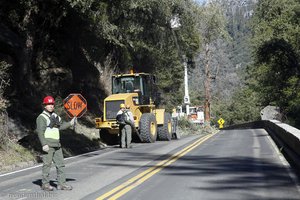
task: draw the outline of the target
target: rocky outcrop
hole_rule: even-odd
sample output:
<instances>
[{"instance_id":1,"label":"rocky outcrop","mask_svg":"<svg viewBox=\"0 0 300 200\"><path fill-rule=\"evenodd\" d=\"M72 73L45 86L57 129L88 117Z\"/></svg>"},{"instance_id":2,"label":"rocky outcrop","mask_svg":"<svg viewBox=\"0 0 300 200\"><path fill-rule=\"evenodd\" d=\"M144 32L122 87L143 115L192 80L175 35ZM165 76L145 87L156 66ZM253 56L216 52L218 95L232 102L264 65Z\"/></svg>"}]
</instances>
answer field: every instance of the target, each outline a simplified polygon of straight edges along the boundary
<instances>
[{"instance_id":1,"label":"rocky outcrop","mask_svg":"<svg viewBox=\"0 0 300 200\"><path fill-rule=\"evenodd\" d=\"M281 121L282 119L282 114L280 112L280 108L275 106L271 106L269 105L262 109L260 113L262 121L263 120L277 120Z\"/></svg>"}]
</instances>

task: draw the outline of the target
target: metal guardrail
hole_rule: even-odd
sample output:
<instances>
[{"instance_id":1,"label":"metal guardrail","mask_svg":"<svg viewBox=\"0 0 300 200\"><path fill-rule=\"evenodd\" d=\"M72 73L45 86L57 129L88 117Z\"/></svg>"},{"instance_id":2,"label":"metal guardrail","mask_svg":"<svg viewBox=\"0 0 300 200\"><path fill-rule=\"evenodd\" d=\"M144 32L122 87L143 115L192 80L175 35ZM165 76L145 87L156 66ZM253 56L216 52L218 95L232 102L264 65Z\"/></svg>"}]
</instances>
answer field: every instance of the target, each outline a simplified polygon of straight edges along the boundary
<instances>
[{"instance_id":1,"label":"metal guardrail","mask_svg":"<svg viewBox=\"0 0 300 200\"><path fill-rule=\"evenodd\" d=\"M300 130L287 124L281 122L276 120L260 120L262 121L257 121L241 124L231 126L223 128L223 130L238 129L250 129L248 128L255 129L262 128L266 130L272 138L277 145L283 155L284 155L291 165L293 165L299 174L300 174Z\"/></svg>"}]
</instances>

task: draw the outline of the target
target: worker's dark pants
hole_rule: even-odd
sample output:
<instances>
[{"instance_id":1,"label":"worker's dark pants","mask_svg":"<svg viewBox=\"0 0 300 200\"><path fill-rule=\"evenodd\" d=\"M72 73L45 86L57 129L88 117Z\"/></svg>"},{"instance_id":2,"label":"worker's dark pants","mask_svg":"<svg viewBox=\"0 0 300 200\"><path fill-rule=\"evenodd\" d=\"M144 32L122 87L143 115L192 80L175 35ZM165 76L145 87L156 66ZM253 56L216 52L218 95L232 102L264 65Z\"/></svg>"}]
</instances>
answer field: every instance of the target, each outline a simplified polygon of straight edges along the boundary
<instances>
[{"instance_id":1,"label":"worker's dark pants","mask_svg":"<svg viewBox=\"0 0 300 200\"><path fill-rule=\"evenodd\" d=\"M57 177L58 185L63 185L64 183L65 185L66 179L64 172L64 166L65 168L62 150L59 146L59 148L54 148L50 147L48 152L43 155L43 159L42 176L42 184L48 184L50 180L50 176L49 178L52 161L55 165L57 173Z\"/></svg>"},{"instance_id":2,"label":"worker's dark pants","mask_svg":"<svg viewBox=\"0 0 300 200\"><path fill-rule=\"evenodd\" d=\"M121 143L121 148L131 147L130 146L132 138L132 127L130 125L126 124L127 125L124 125L120 127Z\"/></svg>"}]
</instances>

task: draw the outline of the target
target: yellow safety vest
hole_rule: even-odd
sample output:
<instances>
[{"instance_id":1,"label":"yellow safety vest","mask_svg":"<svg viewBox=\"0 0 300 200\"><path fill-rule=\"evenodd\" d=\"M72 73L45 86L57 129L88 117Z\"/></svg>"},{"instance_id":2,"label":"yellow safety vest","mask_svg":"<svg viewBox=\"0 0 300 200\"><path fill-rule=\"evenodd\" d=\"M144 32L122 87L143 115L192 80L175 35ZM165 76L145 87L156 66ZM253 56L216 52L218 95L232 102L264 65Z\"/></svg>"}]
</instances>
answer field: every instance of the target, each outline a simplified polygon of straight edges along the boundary
<instances>
[{"instance_id":1,"label":"yellow safety vest","mask_svg":"<svg viewBox=\"0 0 300 200\"><path fill-rule=\"evenodd\" d=\"M45 112L44 111L41 115L47 120L47 127L44 133L44 137L46 138L58 140L60 139L59 129L54 127L52 128L49 127L50 123L50 116ZM55 116L56 118L57 114L53 113L51 114ZM61 119L59 116L59 121L61 121Z\"/></svg>"}]
</instances>

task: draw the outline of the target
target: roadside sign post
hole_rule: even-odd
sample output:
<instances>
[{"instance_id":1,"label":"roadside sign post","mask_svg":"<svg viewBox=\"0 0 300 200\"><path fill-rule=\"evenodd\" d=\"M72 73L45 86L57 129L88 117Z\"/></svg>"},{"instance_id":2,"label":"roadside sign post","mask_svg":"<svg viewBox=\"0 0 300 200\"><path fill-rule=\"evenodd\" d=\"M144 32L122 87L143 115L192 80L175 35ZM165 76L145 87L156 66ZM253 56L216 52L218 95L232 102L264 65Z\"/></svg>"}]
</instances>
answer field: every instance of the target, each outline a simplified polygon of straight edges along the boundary
<instances>
[{"instance_id":1,"label":"roadside sign post","mask_svg":"<svg viewBox=\"0 0 300 200\"><path fill-rule=\"evenodd\" d=\"M223 124L225 123L224 119L220 118L218 121L219 127L220 129L223 128Z\"/></svg>"}]
</instances>

